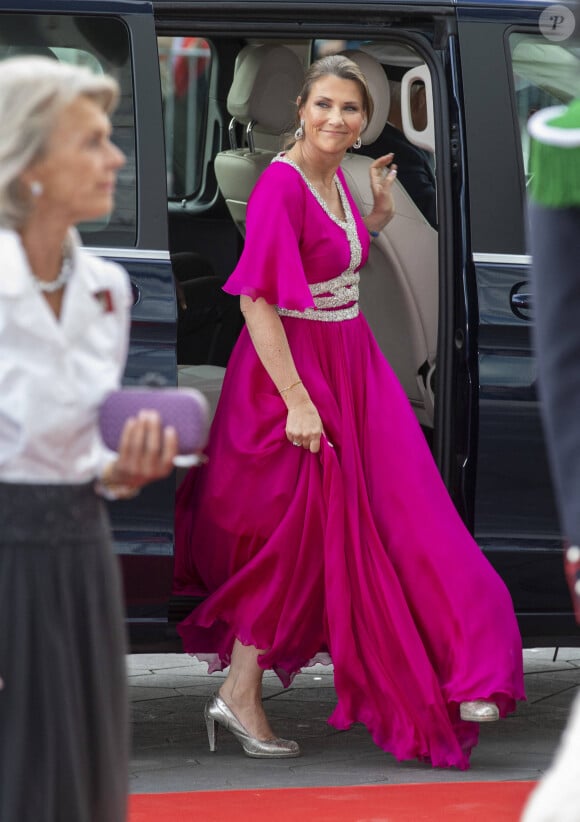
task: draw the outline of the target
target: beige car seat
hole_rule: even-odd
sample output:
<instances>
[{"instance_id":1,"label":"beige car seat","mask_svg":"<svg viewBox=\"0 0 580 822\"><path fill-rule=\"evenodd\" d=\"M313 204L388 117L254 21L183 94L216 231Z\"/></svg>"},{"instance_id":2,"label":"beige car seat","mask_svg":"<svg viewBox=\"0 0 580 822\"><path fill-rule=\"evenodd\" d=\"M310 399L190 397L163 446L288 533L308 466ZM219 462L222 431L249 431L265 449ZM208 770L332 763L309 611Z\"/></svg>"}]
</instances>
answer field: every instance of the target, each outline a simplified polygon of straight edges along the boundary
<instances>
[{"instance_id":1,"label":"beige car seat","mask_svg":"<svg viewBox=\"0 0 580 822\"><path fill-rule=\"evenodd\" d=\"M401 184L397 180L393 188L395 215L378 237L372 241L368 262L361 271L360 305L382 350L399 378L421 424L433 427L434 401L432 382L436 356L438 317L438 232L428 223ZM388 79L383 67L375 57L360 51L349 51L344 54L357 63L366 77L375 106L373 116L361 137L365 145L371 145L385 128L390 105L390 95ZM366 215L372 210L373 200L370 184L369 168L373 159L350 152L344 159L342 166L349 188L362 214Z\"/></svg>"},{"instance_id":2,"label":"beige car seat","mask_svg":"<svg viewBox=\"0 0 580 822\"><path fill-rule=\"evenodd\" d=\"M227 99L227 107L232 119L229 130L231 149L218 153L215 159L215 172L218 184L236 226L245 235L246 210L248 199L261 173L269 164L275 155L275 151L254 147L254 129L263 134L279 137L292 128L295 114L295 101L303 82L304 71L301 62L294 52L281 44L249 45L241 50L236 60L233 80ZM238 148L235 143L235 123L245 124L247 146Z\"/></svg>"}]
</instances>

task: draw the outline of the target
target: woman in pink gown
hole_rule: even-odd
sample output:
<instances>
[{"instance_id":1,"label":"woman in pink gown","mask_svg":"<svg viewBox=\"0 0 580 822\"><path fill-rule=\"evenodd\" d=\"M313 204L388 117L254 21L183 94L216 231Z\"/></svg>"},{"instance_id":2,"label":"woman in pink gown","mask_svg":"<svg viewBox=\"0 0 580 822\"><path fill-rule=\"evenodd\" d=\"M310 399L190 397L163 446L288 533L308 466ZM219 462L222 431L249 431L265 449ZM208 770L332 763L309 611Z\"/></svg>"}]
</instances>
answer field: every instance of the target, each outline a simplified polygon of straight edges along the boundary
<instances>
[{"instance_id":1,"label":"woman in pink gown","mask_svg":"<svg viewBox=\"0 0 580 822\"><path fill-rule=\"evenodd\" d=\"M331 654L338 702L329 722L340 730L363 721L377 744L401 759L419 758L436 766L467 768L480 722L507 715L524 696L521 643L509 593L462 523L447 493L408 400L358 309L358 270L366 260L372 233L384 227L392 214L392 155L378 159L370 169L375 208L363 220L346 186L339 163L372 114L372 102L358 66L343 57L331 57L312 65L297 105L301 123L295 144L263 173L248 204L246 243L240 260L225 289L240 296L247 323L231 356L212 430L207 465L188 474L177 496L175 593L208 596L178 628L186 651L212 660L210 671L232 666L219 692L205 710L212 749L216 722L234 732L250 756L296 756L298 745L274 738L260 703L262 670L274 669L284 684L321 652Z\"/></svg>"}]
</instances>

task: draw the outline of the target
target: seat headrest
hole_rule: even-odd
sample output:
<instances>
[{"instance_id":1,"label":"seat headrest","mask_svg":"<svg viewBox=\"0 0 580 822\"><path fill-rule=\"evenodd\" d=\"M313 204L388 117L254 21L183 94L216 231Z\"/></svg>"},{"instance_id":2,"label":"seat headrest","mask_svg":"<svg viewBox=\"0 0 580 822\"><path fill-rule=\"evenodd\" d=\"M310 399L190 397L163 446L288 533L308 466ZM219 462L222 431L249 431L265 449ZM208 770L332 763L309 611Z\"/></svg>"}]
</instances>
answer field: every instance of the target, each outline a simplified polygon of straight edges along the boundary
<instances>
[{"instance_id":1,"label":"seat headrest","mask_svg":"<svg viewBox=\"0 0 580 822\"><path fill-rule=\"evenodd\" d=\"M255 120L260 130L279 135L292 126L295 118L296 106L296 99L301 90L304 74L303 66L295 53L285 46L270 44L245 46L238 55L236 61L233 80L227 99L227 107L230 115L244 125Z\"/></svg>"},{"instance_id":2,"label":"seat headrest","mask_svg":"<svg viewBox=\"0 0 580 822\"><path fill-rule=\"evenodd\" d=\"M373 143L380 135L386 126L390 108L390 90L388 78L382 65L374 56L359 50L347 50L340 53L357 64L366 78L369 89L374 105L373 115L361 136L362 144L367 145Z\"/></svg>"}]
</instances>

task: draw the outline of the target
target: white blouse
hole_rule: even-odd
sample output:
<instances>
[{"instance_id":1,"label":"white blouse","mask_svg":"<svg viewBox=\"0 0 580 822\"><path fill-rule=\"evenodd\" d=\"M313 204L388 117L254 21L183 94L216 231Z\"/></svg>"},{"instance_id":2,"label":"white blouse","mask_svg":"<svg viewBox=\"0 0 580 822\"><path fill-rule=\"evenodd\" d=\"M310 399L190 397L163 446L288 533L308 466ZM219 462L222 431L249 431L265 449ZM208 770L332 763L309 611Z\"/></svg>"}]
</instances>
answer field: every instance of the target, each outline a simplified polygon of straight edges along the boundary
<instances>
[{"instance_id":1,"label":"white blouse","mask_svg":"<svg viewBox=\"0 0 580 822\"><path fill-rule=\"evenodd\" d=\"M73 270L65 290L60 318L56 317L36 285L18 234L10 230L0 228L0 465L0 482L37 483L84 483L98 476L108 455L100 437L97 424L99 406L110 391L119 387L127 355L132 297L128 276L121 267L92 256L80 246L75 231L72 256Z\"/></svg>"}]
</instances>

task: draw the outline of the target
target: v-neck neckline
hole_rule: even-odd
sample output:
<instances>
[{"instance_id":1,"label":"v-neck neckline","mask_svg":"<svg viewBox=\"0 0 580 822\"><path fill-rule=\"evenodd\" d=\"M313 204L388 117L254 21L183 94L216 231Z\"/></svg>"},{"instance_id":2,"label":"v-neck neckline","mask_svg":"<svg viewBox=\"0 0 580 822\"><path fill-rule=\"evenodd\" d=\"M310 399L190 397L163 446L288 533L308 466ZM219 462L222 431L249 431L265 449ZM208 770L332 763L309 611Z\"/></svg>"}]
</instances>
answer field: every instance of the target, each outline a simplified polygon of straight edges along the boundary
<instances>
[{"instance_id":1,"label":"v-neck neckline","mask_svg":"<svg viewBox=\"0 0 580 822\"><path fill-rule=\"evenodd\" d=\"M274 161L283 162L294 168L301 177L309 190L329 218L338 225L341 229L345 230L354 220L353 214L341 181L337 173L334 176L334 182L337 187L342 206L345 216L344 220L340 218L331 211L327 203L317 190L297 163L289 158L283 152L275 156Z\"/></svg>"}]
</instances>

